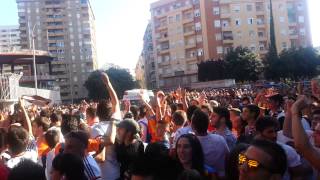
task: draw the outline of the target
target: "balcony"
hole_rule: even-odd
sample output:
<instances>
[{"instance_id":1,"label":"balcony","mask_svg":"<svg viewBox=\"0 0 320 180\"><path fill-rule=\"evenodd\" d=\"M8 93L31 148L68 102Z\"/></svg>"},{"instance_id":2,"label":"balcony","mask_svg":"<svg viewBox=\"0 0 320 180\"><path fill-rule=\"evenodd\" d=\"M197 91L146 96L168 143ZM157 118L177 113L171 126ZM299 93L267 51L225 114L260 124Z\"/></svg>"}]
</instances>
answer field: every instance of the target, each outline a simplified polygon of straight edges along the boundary
<instances>
[{"instance_id":1,"label":"balcony","mask_svg":"<svg viewBox=\"0 0 320 180\"><path fill-rule=\"evenodd\" d=\"M185 61L189 63L192 62L197 62L197 57L195 56L187 56L185 60L187 60Z\"/></svg>"},{"instance_id":2,"label":"balcony","mask_svg":"<svg viewBox=\"0 0 320 180\"><path fill-rule=\"evenodd\" d=\"M185 45L185 49L189 49L194 48L196 47L196 43L194 42L192 43L186 43Z\"/></svg>"},{"instance_id":3,"label":"balcony","mask_svg":"<svg viewBox=\"0 0 320 180\"><path fill-rule=\"evenodd\" d=\"M234 39L233 36L232 32L224 32L223 35L223 43L226 44L232 44Z\"/></svg>"},{"instance_id":4,"label":"balcony","mask_svg":"<svg viewBox=\"0 0 320 180\"><path fill-rule=\"evenodd\" d=\"M37 80L40 81L55 81L55 80L54 76L48 75L37 75ZM34 82L34 76L22 76L20 80L20 82Z\"/></svg>"},{"instance_id":5,"label":"balcony","mask_svg":"<svg viewBox=\"0 0 320 180\"><path fill-rule=\"evenodd\" d=\"M184 24L190 23L194 21L193 17L184 17L182 21L183 25Z\"/></svg>"},{"instance_id":6,"label":"balcony","mask_svg":"<svg viewBox=\"0 0 320 180\"><path fill-rule=\"evenodd\" d=\"M47 25L47 27L46 25L47 29L64 29L64 25Z\"/></svg>"}]
</instances>

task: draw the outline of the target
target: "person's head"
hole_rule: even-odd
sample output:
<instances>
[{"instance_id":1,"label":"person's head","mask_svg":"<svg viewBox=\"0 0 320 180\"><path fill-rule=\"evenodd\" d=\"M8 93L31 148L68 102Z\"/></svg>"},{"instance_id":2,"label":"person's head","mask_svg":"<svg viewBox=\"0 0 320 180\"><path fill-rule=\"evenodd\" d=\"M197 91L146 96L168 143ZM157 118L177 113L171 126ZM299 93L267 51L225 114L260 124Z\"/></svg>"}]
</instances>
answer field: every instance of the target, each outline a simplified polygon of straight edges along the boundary
<instances>
[{"instance_id":1,"label":"person's head","mask_svg":"<svg viewBox=\"0 0 320 180\"><path fill-rule=\"evenodd\" d=\"M86 109L86 118L88 125L92 125L93 124L95 119L97 115L96 114L96 109L92 107L90 107Z\"/></svg>"},{"instance_id":2,"label":"person's head","mask_svg":"<svg viewBox=\"0 0 320 180\"><path fill-rule=\"evenodd\" d=\"M62 118L62 117L61 113L52 113L50 116L51 126L50 124L51 128L53 126L61 126Z\"/></svg>"},{"instance_id":3,"label":"person's head","mask_svg":"<svg viewBox=\"0 0 320 180\"><path fill-rule=\"evenodd\" d=\"M9 175L8 180L25 180L29 179L36 180L46 180L45 171L43 167L32 161L27 159L24 159L19 163L12 169Z\"/></svg>"},{"instance_id":4,"label":"person's head","mask_svg":"<svg viewBox=\"0 0 320 180\"><path fill-rule=\"evenodd\" d=\"M235 118L236 119L241 116L241 110L236 108L231 108L230 110L229 108L230 115L230 119L232 122Z\"/></svg>"},{"instance_id":5,"label":"person's head","mask_svg":"<svg viewBox=\"0 0 320 180\"><path fill-rule=\"evenodd\" d=\"M232 129L232 122L230 120L230 114L227 108L221 107L215 107L217 108L213 108L213 112L211 118L211 122L214 127L218 129L218 128L222 127L226 127L230 129Z\"/></svg>"},{"instance_id":6,"label":"person's head","mask_svg":"<svg viewBox=\"0 0 320 180\"><path fill-rule=\"evenodd\" d=\"M96 113L100 120L101 121L110 121L112 116L112 105L110 101L108 100L101 100L97 106L97 111Z\"/></svg>"},{"instance_id":7,"label":"person's head","mask_svg":"<svg viewBox=\"0 0 320 180\"><path fill-rule=\"evenodd\" d=\"M314 130L317 124L320 123L320 109L318 109L312 112L311 121L312 122L311 125L313 127L310 127Z\"/></svg>"},{"instance_id":8,"label":"person's head","mask_svg":"<svg viewBox=\"0 0 320 180\"><path fill-rule=\"evenodd\" d=\"M68 133L65 138L65 146L64 153L68 153L76 155L80 157L84 157L85 156L85 152L88 146L88 141L89 137L87 133L83 131L81 131L73 132L75 131Z\"/></svg>"},{"instance_id":9,"label":"person's head","mask_svg":"<svg viewBox=\"0 0 320 180\"><path fill-rule=\"evenodd\" d=\"M264 180L277 179L281 180L287 168L287 158L285 152L279 144L270 141L264 140L254 140L245 152L245 153L239 155L239 162L240 180L254 180L259 179Z\"/></svg>"},{"instance_id":10,"label":"person's head","mask_svg":"<svg viewBox=\"0 0 320 180\"><path fill-rule=\"evenodd\" d=\"M284 102L284 100L282 96L283 95L277 94L275 95L274 95L268 98L268 105L271 110L275 111L279 109L282 105Z\"/></svg>"},{"instance_id":11,"label":"person's head","mask_svg":"<svg viewBox=\"0 0 320 180\"><path fill-rule=\"evenodd\" d=\"M232 128L234 129L238 129L238 130L242 128L243 126L243 122L240 115L241 115L241 111L238 109L231 109L230 112L230 119L232 123Z\"/></svg>"},{"instance_id":12,"label":"person's head","mask_svg":"<svg viewBox=\"0 0 320 180\"><path fill-rule=\"evenodd\" d=\"M192 117L191 126L194 131L197 135L206 135L207 133L209 123L209 119L208 115L200 110L196 110L193 115Z\"/></svg>"},{"instance_id":13,"label":"person's head","mask_svg":"<svg viewBox=\"0 0 320 180\"><path fill-rule=\"evenodd\" d=\"M250 121L256 121L260 114L260 108L258 106L254 105L249 105L245 107L244 106L242 116L243 120L247 122Z\"/></svg>"},{"instance_id":14,"label":"person's head","mask_svg":"<svg viewBox=\"0 0 320 180\"><path fill-rule=\"evenodd\" d=\"M250 103L250 98L248 97L243 97L241 101L241 102L244 107L250 104L251 102Z\"/></svg>"},{"instance_id":15,"label":"person's head","mask_svg":"<svg viewBox=\"0 0 320 180\"><path fill-rule=\"evenodd\" d=\"M191 99L190 102L191 105L194 106L198 106L199 105L199 101L195 99Z\"/></svg>"},{"instance_id":16,"label":"person's head","mask_svg":"<svg viewBox=\"0 0 320 180\"><path fill-rule=\"evenodd\" d=\"M277 138L277 131L279 127L277 120L271 117L262 117L264 118L259 118L256 122L256 126L257 138L262 139L269 140L275 142L276 142Z\"/></svg>"},{"instance_id":17,"label":"person's head","mask_svg":"<svg viewBox=\"0 0 320 180\"><path fill-rule=\"evenodd\" d=\"M151 165L151 163L149 159L145 157L142 157L138 158L133 162L129 168L129 170L131 174L131 180L154 180Z\"/></svg>"},{"instance_id":18,"label":"person's head","mask_svg":"<svg viewBox=\"0 0 320 180\"><path fill-rule=\"evenodd\" d=\"M187 118L190 123L191 121L191 117L192 119L193 114L196 110L201 109L199 107L195 105L192 105L188 107L187 112Z\"/></svg>"},{"instance_id":19,"label":"person's head","mask_svg":"<svg viewBox=\"0 0 320 180\"><path fill-rule=\"evenodd\" d=\"M55 147L59 142L60 137L58 136L60 136L58 131L53 129L51 130L52 129L48 130L45 134L45 138L46 142L51 149L55 148Z\"/></svg>"},{"instance_id":20,"label":"person's head","mask_svg":"<svg viewBox=\"0 0 320 180\"><path fill-rule=\"evenodd\" d=\"M122 121L117 125L117 139L120 144L124 143L128 142L127 143L135 139L140 132L140 127L138 123L135 120L131 119L126 119Z\"/></svg>"},{"instance_id":21,"label":"person's head","mask_svg":"<svg viewBox=\"0 0 320 180\"><path fill-rule=\"evenodd\" d=\"M50 127L50 120L46 117L37 117L32 123L32 128L33 134L35 137L39 137L43 136L43 135Z\"/></svg>"},{"instance_id":22,"label":"person's head","mask_svg":"<svg viewBox=\"0 0 320 180\"><path fill-rule=\"evenodd\" d=\"M134 105L133 105L131 106L130 107L130 111L133 115L134 120L138 120L139 118L139 107Z\"/></svg>"},{"instance_id":23,"label":"person's head","mask_svg":"<svg viewBox=\"0 0 320 180\"><path fill-rule=\"evenodd\" d=\"M180 136L176 144L176 154L177 158L184 168L187 169L187 167L198 170L201 173L203 173L204 163L204 157L202 149L200 142L196 136L192 134L183 134L185 135Z\"/></svg>"},{"instance_id":24,"label":"person's head","mask_svg":"<svg viewBox=\"0 0 320 180\"><path fill-rule=\"evenodd\" d=\"M146 117L147 115L147 109L145 105L141 105L139 108L139 118L137 119L142 119Z\"/></svg>"},{"instance_id":25,"label":"person's head","mask_svg":"<svg viewBox=\"0 0 320 180\"><path fill-rule=\"evenodd\" d=\"M159 121L156 126L156 131L157 137L161 138L165 137L166 133L169 132L169 123L168 123L165 121Z\"/></svg>"},{"instance_id":26,"label":"person's head","mask_svg":"<svg viewBox=\"0 0 320 180\"><path fill-rule=\"evenodd\" d=\"M212 112L212 109L210 105L208 104L203 104L205 105L201 105L201 107L200 107L203 112L207 113L208 116L210 116Z\"/></svg>"},{"instance_id":27,"label":"person's head","mask_svg":"<svg viewBox=\"0 0 320 180\"><path fill-rule=\"evenodd\" d=\"M83 162L81 158L72 154L66 154L68 153L64 154L58 154L54 159L52 163L52 167L50 175L50 179L53 180L59 180L63 179L70 180L85 180L87 179L84 172L84 166Z\"/></svg>"},{"instance_id":28,"label":"person's head","mask_svg":"<svg viewBox=\"0 0 320 180\"><path fill-rule=\"evenodd\" d=\"M181 110L177 110L174 114L173 112L172 119L172 121L174 125L174 131L181 127L185 126L184 125L187 121L187 117L185 112Z\"/></svg>"},{"instance_id":29,"label":"person's head","mask_svg":"<svg viewBox=\"0 0 320 180\"><path fill-rule=\"evenodd\" d=\"M6 141L8 145L9 152L14 155L16 155L26 151L27 146L29 142L29 138L28 133L23 127L17 127L14 126L10 127L7 135L7 139Z\"/></svg>"},{"instance_id":30,"label":"person's head","mask_svg":"<svg viewBox=\"0 0 320 180\"><path fill-rule=\"evenodd\" d=\"M246 144L241 143L239 144L231 150L229 156L227 156L225 167L226 171L226 175L227 179L234 180L238 180L239 178L239 170L238 166L239 156L240 153L244 153L249 146L250 145Z\"/></svg>"},{"instance_id":31,"label":"person's head","mask_svg":"<svg viewBox=\"0 0 320 180\"><path fill-rule=\"evenodd\" d=\"M315 126L313 133L314 143L316 147L320 148L320 123L319 123L316 125Z\"/></svg>"},{"instance_id":32,"label":"person's head","mask_svg":"<svg viewBox=\"0 0 320 180\"><path fill-rule=\"evenodd\" d=\"M71 132L72 131L77 131L79 130L80 120L78 117L69 115L63 115L61 126L61 131L63 135L64 136Z\"/></svg>"}]
</instances>

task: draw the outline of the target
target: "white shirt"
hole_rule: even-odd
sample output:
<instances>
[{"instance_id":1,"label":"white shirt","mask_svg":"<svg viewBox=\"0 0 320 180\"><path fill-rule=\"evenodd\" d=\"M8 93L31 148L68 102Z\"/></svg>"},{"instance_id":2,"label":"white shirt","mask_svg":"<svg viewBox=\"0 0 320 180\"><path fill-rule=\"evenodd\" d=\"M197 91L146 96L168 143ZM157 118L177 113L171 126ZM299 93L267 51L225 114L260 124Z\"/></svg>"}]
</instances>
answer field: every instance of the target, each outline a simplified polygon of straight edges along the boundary
<instances>
[{"instance_id":1,"label":"white shirt","mask_svg":"<svg viewBox=\"0 0 320 180\"><path fill-rule=\"evenodd\" d=\"M287 163L288 167L282 179L285 180L290 180L290 175L288 169L289 168L297 167L298 166L302 164L301 161L300 155L290 146L287 145L279 142L277 142L284 150L286 154L287 158Z\"/></svg>"},{"instance_id":2,"label":"white shirt","mask_svg":"<svg viewBox=\"0 0 320 180\"><path fill-rule=\"evenodd\" d=\"M209 134L205 136L197 136L202 146L203 151L204 155L205 164L206 164L218 170L218 174L221 178L225 176L225 159L229 152L229 149L227 144L225 140L222 136L214 134Z\"/></svg>"},{"instance_id":3,"label":"white shirt","mask_svg":"<svg viewBox=\"0 0 320 180\"><path fill-rule=\"evenodd\" d=\"M27 159L28 159L36 163L37 163L37 160L38 156L37 152L33 151L34 150L28 151L28 149L25 153L20 156L14 157L9 159L6 163L7 167L12 168L13 168L21 162L22 160Z\"/></svg>"},{"instance_id":4,"label":"white shirt","mask_svg":"<svg viewBox=\"0 0 320 180\"><path fill-rule=\"evenodd\" d=\"M175 137L174 135L173 141L172 148L175 149L177 141L179 138L181 136L185 134L193 133L193 131L190 125L185 127L179 128L175 133Z\"/></svg>"},{"instance_id":5,"label":"white shirt","mask_svg":"<svg viewBox=\"0 0 320 180\"><path fill-rule=\"evenodd\" d=\"M120 177L120 167L116 157L116 153L114 148L114 144L113 146L110 146L110 148L106 149L106 159L100 166L102 178L104 180L114 180ZM92 128L91 134L91 138L95 138L100 136L107 135L111 134L111 129L112 131L111 124L113 122L109 121L100 121L99 123Z\"/></svg>"}]
</instances>

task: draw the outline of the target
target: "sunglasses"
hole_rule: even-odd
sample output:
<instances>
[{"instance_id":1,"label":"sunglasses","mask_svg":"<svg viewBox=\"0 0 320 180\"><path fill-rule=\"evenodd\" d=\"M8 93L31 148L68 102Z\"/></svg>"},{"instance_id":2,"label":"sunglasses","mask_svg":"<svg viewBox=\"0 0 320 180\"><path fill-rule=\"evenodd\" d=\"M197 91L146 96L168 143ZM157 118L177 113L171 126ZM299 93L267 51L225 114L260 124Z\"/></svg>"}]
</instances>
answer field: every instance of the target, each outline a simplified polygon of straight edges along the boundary
<instances>
[{"instance_id":1,"label":"sunglasses","mask_svg":"<svg viewBox=\"0 0 320 180\"><path fill-rule=\"evenodd\" d=\"M259 168L270 169L264 166L259 162L257 160L249 159L243 154L239 154L238 164L241 166L242 165L247 164L248 168L252 170L259 169Z\"/></svg>"}]
</instances>

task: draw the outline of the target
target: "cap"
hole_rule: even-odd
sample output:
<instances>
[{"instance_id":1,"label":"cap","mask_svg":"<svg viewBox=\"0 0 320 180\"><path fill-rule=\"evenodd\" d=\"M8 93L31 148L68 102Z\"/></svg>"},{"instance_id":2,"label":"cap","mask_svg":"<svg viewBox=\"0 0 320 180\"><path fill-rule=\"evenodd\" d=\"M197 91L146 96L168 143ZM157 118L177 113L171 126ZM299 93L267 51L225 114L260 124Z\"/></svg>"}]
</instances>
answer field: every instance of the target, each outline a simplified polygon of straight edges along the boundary
<instances>
[{"instance_id":1,"label":"cap","mask_svg":"<svg viewBox=\"0 0 320 180\"><path fill-rule=\"evenodd\" d=\"M135 120L131 119L126 119L121 121L117 124L118 129L119 128L123 128L126 129L126 130L134 133L135 134L139 133L140 131L140 127L139 125Z\"/></svg>"}]
</instances>

